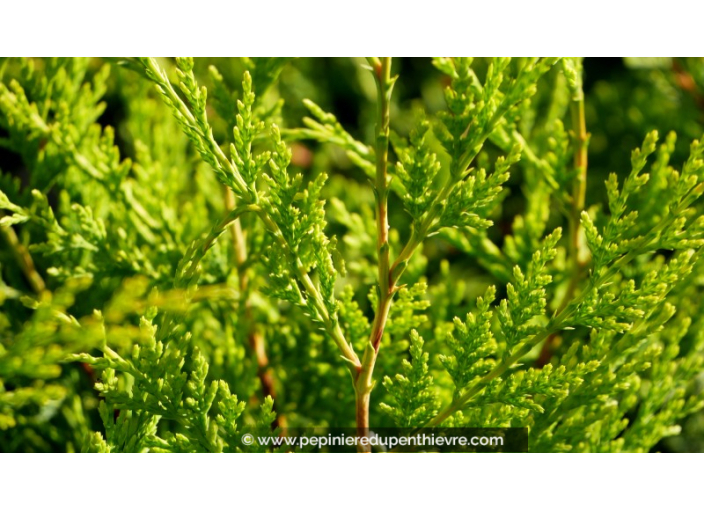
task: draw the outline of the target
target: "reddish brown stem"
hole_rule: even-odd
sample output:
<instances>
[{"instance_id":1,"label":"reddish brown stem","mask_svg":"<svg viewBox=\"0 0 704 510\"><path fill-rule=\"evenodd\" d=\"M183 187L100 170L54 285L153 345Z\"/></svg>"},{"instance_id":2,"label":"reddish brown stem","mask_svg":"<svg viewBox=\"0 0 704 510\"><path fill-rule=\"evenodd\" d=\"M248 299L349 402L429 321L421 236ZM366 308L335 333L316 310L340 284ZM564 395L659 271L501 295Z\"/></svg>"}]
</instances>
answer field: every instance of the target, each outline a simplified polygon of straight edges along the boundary
<instances>
[{"instance_id":1,"label":"reddish brown stem","mask_svg":"<svg viewBox=\"0 0 704 510\"><path fill-rule=\"evenodd\" d=\"M390 103L394 80L390 77L391 57L371 60L375 76L377 91L376 159L376 176L375 180L377 235L378 271L378 292L379 300L369 339L361 365L355 376L357 437L368 437L370 395L373 387L372 375L377 355L379 350L393 297L396 290L390 269L390 249L388 239L388 196L389 192L388 159L390 128ZM358 452L370 452L372 449L358 444Z\"/></svg>"},{"instance_id":2,"label":"reddish brown stem","mask_svg":"<svg viewBox=\"0 0 704 510\"><path fill-rule=\"evenodd\" d=\"M251 307L247 296L249 280L248 272L244 267L247 258L246 239L239 218L229 225L238 269L240 293L243 299L244 315L246 324L249 329L248 340L257 362L257 373L262 389L262 393L265 398L269 396L274 400L274 410L276 416L271 428L285 427L286 420L277 408L275 381L270 367L263 336L255 330L252 321ZM235 206L235 195L229 187L225 192L225 204L228 210L233 210Z\"/></svg>"},{"instance_id":3,"label":"reddish brown stem","mask_svg":"<svg viewBox=\"0 0 704 510\"><path fill-rule=\"evenodd\" d=\"M356 403L356 422L357 438L369 438L369 414L370 392L368 392L357 396ZM359 443L357 447L358 453L371 453L371 446Z\"/></svg>"}]
</instances>

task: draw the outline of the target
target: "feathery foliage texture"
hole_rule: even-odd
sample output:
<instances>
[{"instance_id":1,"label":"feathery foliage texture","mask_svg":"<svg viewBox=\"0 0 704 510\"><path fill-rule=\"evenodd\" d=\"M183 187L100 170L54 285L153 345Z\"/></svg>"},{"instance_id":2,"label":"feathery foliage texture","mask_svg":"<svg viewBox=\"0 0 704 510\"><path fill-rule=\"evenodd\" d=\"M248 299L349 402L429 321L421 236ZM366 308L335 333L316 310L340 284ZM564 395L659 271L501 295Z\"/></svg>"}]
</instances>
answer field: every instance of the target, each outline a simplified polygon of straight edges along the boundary
<instances>
[{"instance_id":1,"label":"feathery foliage texture","mask_svg":"<svg viewBox=\"0 0 704 510\"><path fill-rule=\"evenodd\" d=\"M573 452L704 450L704 298L704 202L704 61L700 59L628 59L607 64L574 58L343 59L0 59L0 451L205 452L270 451L265 444L242 445L243 433L274 437L289 427L356 426L358 436L380 427L527 427L530 451Z\"/></svg>"}]
</instances>

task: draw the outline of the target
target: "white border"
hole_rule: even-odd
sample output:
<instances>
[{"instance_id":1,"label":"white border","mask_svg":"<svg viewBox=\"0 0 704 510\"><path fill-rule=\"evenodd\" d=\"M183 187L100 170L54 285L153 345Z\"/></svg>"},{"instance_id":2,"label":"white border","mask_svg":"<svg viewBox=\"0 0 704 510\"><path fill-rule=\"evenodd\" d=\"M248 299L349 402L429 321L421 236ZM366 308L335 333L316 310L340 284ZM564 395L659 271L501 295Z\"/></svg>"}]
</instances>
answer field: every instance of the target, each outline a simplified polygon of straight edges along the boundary
<instances>
[{"instance_id":1,"label":"white border","mask_svg":"<svg viewBox=\"0 0 704 510\"><path fill-rule=\"evenodd\" d=\"M587 2L569 2L562 0L493 0L486 2L475 0L408 0L404 2L385 0L333 1L329 0L177 1L124 0L120 2L101 2L97 0L25 0L5 3L0 10L0 51L6 54L41 55L67 55L87 52L109 56L132 54L182 54L220 56L236 54L307 56L333 56L374 53L427 56L431 53L478 54L569 54L599 56L683 54L702 50L701 21L704 17L704 3L687 0L639 0L591 0Z\"/></svg>"},{"instance_id":2,"label":"white border","mask_svg":"<svg viewBox=\"0 0 704 510\"><path fill-rule=\"evenodd\" d=\"M651 455L444 454L366 455L323 454L275 455L145 455L138 459L129 455L9 454L1 456L2 508L93 507L103 510L131 508L308 508L403 509L498 508L590 509L601 508L688 508L700 500L700 458L685 454Z\"/></svg>"}]
</instances>

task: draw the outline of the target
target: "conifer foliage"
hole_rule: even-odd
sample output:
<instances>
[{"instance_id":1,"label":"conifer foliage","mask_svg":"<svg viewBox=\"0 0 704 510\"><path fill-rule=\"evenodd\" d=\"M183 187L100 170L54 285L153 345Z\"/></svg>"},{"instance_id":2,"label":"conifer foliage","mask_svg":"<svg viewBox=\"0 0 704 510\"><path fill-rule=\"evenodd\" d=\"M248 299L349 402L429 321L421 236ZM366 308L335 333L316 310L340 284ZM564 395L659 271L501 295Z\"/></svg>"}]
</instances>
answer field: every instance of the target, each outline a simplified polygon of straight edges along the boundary
<instances>
[{"instance_id":1,"label":"conifer foliage","mask_svg":"<svg viewBox=\"0 0 704 510\"><path fill-rule=\"evenodd\" d=\"M703 406L704 338L702 332L704 145L701 100L704 95L703 60L641 62L625 81L586 88L584 62L577 58L437 58L418 76L406 62L383 58L325 62L332 70L320 77L321 61L274 58L228 59L0 59L0 451L196 452L272 451L270 445L242 443L242 435L277 436L289 427L348 426L365 436L376 427L526 427L531 451L640 452L662 449ZM655 76L661 87L605 132L603 118L615 114L613 95L647 87ZM354 83L357 125L346 111L335 111L334 89L346 80ZM621 146L636 136L641 138L628 159Z\"/></svg>"}]
</instances>

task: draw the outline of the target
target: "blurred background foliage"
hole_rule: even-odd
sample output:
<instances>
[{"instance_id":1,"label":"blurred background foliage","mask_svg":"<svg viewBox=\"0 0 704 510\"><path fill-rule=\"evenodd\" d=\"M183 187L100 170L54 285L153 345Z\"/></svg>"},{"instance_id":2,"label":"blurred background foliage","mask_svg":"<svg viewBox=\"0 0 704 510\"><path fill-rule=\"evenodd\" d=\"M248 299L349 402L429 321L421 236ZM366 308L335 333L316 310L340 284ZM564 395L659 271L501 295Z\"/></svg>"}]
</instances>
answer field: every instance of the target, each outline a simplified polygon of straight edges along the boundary
<instances>
[{"instance_id":1,"label":"blurred background foliage","mask_svg":"<svg viewBox=\"0 0 704 510\"><path fill-rule=\"evenodd\" d=\"M80 259L65 253L66 265L57 268L50 249L33 254L37 269L54 293L46 317L34 313L35 306L12 298L12 289L32 290L7 249L0 249L2 280L0 334L8 338L21 323L29 340L60 332L64 318L55 314L61 308L71 317L90 317L94 309L113 310L104 317L118 350L129 346L139 334L138 316L169 297L155 297L140 278L156 282L170 279L181 249L208 227L223 209L222 193L211 171L197 171L204 165L148 83L118 61L110 61L110 75L103 76L105 59L80 60L82 80L103 92L100 107L90 107L96 119L78 117L82 107L76 104L75 124L94 122L114 129L113 138L121 157L135 161L129 175L134 181L132 192L150 208L166 208L161 218L186 218L180 222L140 226L142 255L113 261L120 271L104 271L97 258L109 254L87 255ZM588 58L584 61L587 128L590 133L587 206L605 201L604 180L613 171L622 179L630 170L630 153L651 130L679 133L673 161L685 161L691 140L701 137L704 126L704 64L702 59ZM240 92L243 70L252 69L255 92L262 97L259 108L272 109L272 116L283 129L299 127L309 112L302 100L311 99L327 112L334 112L341 125L357 139L372 144L375 113L375 90L372 76L362 68L363 59L295 59L272 74L259 73L250 59L196 59L196 73L211 95L217 95L218 85ZM291 425L305 426L310 418L318 424L349 425L338 410L354 408L352 386L338 383L347 377L334 348L319 335L311 335L300 310L284 305L269 308L255 292L253 319L266 334L268 365L277 387L277 409ZM0 418L0 450L81 450L83 433L101 429L94 374L84 366L60 363L66 353L92 348L93 332L67 339L41 377L28 370L26 385L42 391L24 395L13 392L13 399L27 399L25 412ZM360 302L369 304L364 294L375 282L370 255L374 250L372 213L374 198L365 176L340 148L290 138L294 165L308 180L325 170L331 177L323 192L328 204L328 231L342 241L348 272L345 282L359 293ZM15 204L30 205L30 189L42 189L68 232L81 233L80 223L92 220L69 212L71 202L92 204L94 217L114 221L129 217L115 210L116 187L107 182L104 188L86 187L84 175L62 155L32 160L33 151L9 137L8 131L0 125L0 188ZM429 285L427 319L416 324L434 363L441 349L435 331L454 316L463 317L494 277L448 239L438 235L427 241L422 256L416 257L405 278L412 283L422 274ZM237 332L242 317L232 317L233 300L224 295L194 302L182 321L210 362L210 378L225 380L242 401L257 404L262 401L256 354ZM393 97L391 129L407 136L421 108L431 113L444 109L444 76L425 58L394 59L394 72L400 75ZM490 239L501 248L516 215L524 210L522 172L515 171L506 186L509 196L495 213ZM683 423L683 435L665 440L654 449L661 451L704 451L704 414L699 413ZM202 283L217 285L233 281L230 255L224 242L209 258ZM407 236L410 220L392 194L390 209L391 236ZM208 105L216 141L231 140L226 111ZM399 372L400 356L380 356L377 379ZM408 349L406 319L398 319L398 339L384 348L401 353ZM139 196L139 180L158 178L157 196ZM555 108L549 99L550 87L543 87L531 102ZM33 63L38 77L52 73L52 62L38 59ZM17 63L3 59L0 69L5 76L14 76ZM29 225L21 233L20 242L37 240ZM528 118L526 129L540 131L540 121ZM383 401L381 384L376 386L375 401ZM221 82L208 70L212 64L220 71ZM493 159L491 144L480 158ZM557 68L545 80L562 79ZM373 311L369 305L360 311L370 319ZM4 381L5 394L18 384ZM440 371L438 385L450 388ZM385 416L373 410L376 422L383 422ZM86 129L82 137L99 136ZM548 231L559 223L548 220ZM3 409L4 401L0 392L0 417ZM482 60L475 64L481 74ZM129 230L130 225L112 225Z\"/></svg>"}]
</instances>

